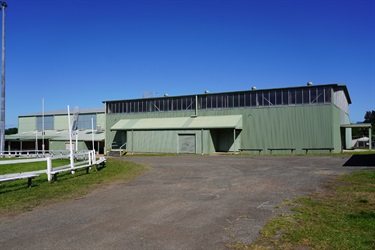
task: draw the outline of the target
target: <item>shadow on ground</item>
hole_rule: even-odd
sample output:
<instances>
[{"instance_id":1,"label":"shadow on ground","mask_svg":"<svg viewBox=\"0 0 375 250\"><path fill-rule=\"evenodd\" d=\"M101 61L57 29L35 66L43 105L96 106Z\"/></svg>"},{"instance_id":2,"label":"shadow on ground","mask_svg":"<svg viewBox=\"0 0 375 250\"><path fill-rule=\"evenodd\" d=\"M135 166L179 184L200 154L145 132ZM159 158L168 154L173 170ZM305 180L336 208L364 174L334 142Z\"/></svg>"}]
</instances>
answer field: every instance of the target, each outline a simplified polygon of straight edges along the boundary
<instances>
[{"instance_id":1,"label":"shadow on ground","mask_svg":"<svg viewBox=\"0 0 375 250\"><path fill-rule=\"evenodd\" d=\"M350 167L357 166L375 166L375 154L371 154L367 155L354 155L342 166L348 166L346 167L352 166Z\"/></svg>"}]
</instances>

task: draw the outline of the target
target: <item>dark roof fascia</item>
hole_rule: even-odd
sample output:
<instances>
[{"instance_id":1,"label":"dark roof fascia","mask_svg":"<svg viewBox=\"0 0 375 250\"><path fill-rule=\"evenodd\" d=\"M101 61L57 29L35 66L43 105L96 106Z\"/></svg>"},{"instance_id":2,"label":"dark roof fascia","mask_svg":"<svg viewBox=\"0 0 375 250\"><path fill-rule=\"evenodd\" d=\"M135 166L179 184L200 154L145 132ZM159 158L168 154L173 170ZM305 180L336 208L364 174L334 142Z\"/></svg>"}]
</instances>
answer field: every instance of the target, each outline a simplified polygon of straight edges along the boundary
<instances>
[{"instance_id":1,"label":"dark roof fascia","mask_svg":"<svg viewBox=\"0 0 375 250\"><path fill-rule=\"evenodd\" d=\"M170 96L156 97L146 98L126 99L110 100L102 101L102 103L116 102L127 101L151 100L163 99L172 98L188 97L203 96L211 95L230 94L243 93L247 92L268 91L279 90L300 89L305 89L313 87L331 87L335 88L340 87L340 89L344 90L350 104L351 104L351 102L349 94L346 85L330 84L323 84L323 85L301 86L290 87L278 88L265 89L247 90L238 91L222 92L213 93L193 94L188 95Z\"/></svg>"},{"instance_id":2,"label":"dark roof fascia","mask_svg":"<svg viewBox=\"0 0 375 250\"><path fill-rule=\"evenodd\" d=\"M353 104L352 103L349 93L349 92L346 85L338 85L337 84L336 89L341 90L343 90L345 94L349 104Z\"/></svg>"}]
</instances>

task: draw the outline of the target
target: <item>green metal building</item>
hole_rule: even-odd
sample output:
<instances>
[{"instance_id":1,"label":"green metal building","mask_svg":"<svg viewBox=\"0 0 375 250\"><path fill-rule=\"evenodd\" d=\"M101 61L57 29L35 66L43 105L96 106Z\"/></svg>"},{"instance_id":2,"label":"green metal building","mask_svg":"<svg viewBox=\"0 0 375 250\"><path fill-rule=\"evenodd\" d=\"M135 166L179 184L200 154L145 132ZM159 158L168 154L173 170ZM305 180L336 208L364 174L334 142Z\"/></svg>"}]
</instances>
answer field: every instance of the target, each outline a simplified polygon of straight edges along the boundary
<instances>
[{"instance_id":1,"label":"green metal building","mask_svg":"<svg viewBox=\"0 0 375 250\"><path fill-rule=\"evenodd\" d=\"M69 150L70 141L68 112L65 110L59 110L55 111L50 111L43 113L38 113L18 116L18 133L13 135L6 135L6 141L5 150L9 152L14 151L22 151L33 150L42 151L44 145L44 150L49 151ZM99 153L104 153L105 141L105 113L104 108L88 108L84 109L80 109L77 115L77 129L74 133L72 140L75 149L82 150L93 150L93 145L92 141L94 140L94 149ZM71 111L70 118L70 124L73 124L74 120L73 110ZM92 127L94 127L94 134L92 128Z\"/></svg>"},{"instance_id":2,"label":"green metal building","mask_svg":"<svg viewBox=\"0 0 375 250\"><path fill-rule=\"evenodd\" d=\"M184 153L207 154L218 152L230 152L249 151L264 154L274 153L283 154L312 152L316 153L339 152L344 148L349 148L351 141L351 132L349 114L349 106L351 100L346 86L337 84L313 85L308 82L308 86L258 90L254 88L250 90L220 93L212 93L206 92L202 94L178 96L170 96L125 100L118 100L102 101L105 105L106 129L106 151L121 148L133 153Z\"/></svg>"}]
</instances>

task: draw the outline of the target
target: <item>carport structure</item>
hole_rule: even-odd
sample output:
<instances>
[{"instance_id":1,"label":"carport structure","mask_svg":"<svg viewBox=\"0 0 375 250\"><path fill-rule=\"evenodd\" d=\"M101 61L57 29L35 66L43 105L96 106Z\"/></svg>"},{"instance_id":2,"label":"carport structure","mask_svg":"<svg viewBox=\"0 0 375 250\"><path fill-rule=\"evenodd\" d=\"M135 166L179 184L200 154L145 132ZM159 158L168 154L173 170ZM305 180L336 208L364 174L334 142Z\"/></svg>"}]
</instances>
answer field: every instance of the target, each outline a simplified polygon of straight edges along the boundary
<instances>
[{"instance_id":1,"label":"carport structure","mask_svg":"<svg viewBox=\"0 0 375 250\"><path fill-rule=\"evenodd\" d=\"M69 150L69 130L48 130L44 131L32 131L24 132L17 134L10 135L6 135L6 147L8 152L17 151L36 151L34 152L54 151ZM74 132L73 145L78 144L78 150L92 150L94 146L94 148L98 153L103 153L105 135L103 131L82 130L78 130Z\"/></svg>"},{"instance_id":2,"label":"carport structure","mask_svg":"<svg viewBox=\"0 0 375 250\"><path fill-rule=\"evenodd\" d=\"M369 133L369 150L372 150L372 127L370 123L364 123L362 124L343 124L340 126L342 135L345 134L345 130L348 129L359 128L363 128L368 129Z\"/></svg>"},{"instance_id":3,"label":"carport structure","mask_svg":"<svg viewBox=\"0 0 375 250\"><path fill-rule=\"evenodd\" d=\"M242 129L242 115L225 115L221 116L198 116L182 117L160 118L126 119L121 119L109 129L115 132L114 140L117 145L125 145L128 152L158 152L181 153L201 153L201 154L221 151L225 152L230 151L234 152L238 149L240 144L238 135Z\"/></svg>"}]
</instances>

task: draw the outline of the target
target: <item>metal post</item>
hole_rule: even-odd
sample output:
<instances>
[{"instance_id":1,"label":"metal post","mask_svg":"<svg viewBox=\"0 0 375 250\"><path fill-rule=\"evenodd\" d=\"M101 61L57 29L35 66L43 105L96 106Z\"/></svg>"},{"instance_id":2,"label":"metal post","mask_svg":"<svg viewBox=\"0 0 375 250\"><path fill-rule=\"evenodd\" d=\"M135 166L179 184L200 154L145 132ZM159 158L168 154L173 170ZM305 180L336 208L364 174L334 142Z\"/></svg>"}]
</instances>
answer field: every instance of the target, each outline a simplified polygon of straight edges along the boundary
<instances>
[{"instance_id":1,"label":"metal post","mask_svg":"<svg viewBox=\"0 0 375 250\"><path fill-rule=\"evenodd\" d=\"M45 151L44 136L45 131L44 122L45 122L44 119L44 96L42 99L42 152L43 156L45 155Z\"/></svg>"},{"instance_id":2,"label":"metal post","mask_svg":"<svg viewBox=\"0 0 375 250\"><path fill-rule=\"evenodd\" d=\"M203 137L204 131L205 130L201 129L201 155L205 155L204 154L203 150L204 152L204 146L203 145L204 141Z\"/></svg>"},{"instance_id":3,"label":"metal post","mask_svg":"<svg viewBox=\"0 0 375 250\"><path fill-rule=\"evenodd\" d=\"M132 130L132 156L134 153L134 130Z\"/></svg>"},{"instance_id":4,"label":"metal post","mask_svg":"<svg viewBox=\"0 0 375 250\"><path fill-rule=\"evenodd\" d=\"M369 149L371 152L372 148L372 129L370 126L369 131Z\"/></svg>"},{"instance_id":5,"label":"metal post","mask_svg":"<svg viewBox=\"0 0 375 250\"><path fill-rule=\"evenodd\" d=\"M94 139L94 125L93 116L91 119L92 133L92 147L95 152Z\"/></svg>"},{"instance_id":6,"label":"metal post","mask_svg":"<svg viewBox=\"0 0 375 250\"><path fill-rule=\"evenodd\" d=\"M2 12L2 66L1 87L1 106L0 127L0 149L3 154L5 147L5 9L8 5L4 2L0 1Z\"/></svg>"},{"instance_id":7,"label":"metal post","mask_svg":"<svg viewBox=\"0 0 375 250\"><path fill-rule=\"evenodd\" d=\"M76 130L75 133L75 143L76 143L75 147L75 151L78 152L78 130Z\"/></svg>"},{"instance_id":8,"label":"metal post","mask_svg":"<svg viewBox=\"0 0 375 250\"><path fill-rule=\"evenodd\" d=\"M195 105L196 103L195 108L195 116L198 116L198 97L196 94L195 99Z\"/></svg>"},{"instance_id":9,"label":"metal post","mask_svg":"<svg viewBox=\"0 0 375 250\"><path fill-rule=\"evenodd\" d=\"M37 156L38 154L38 130L36 130L36 131L35 135L36 133L35 146L35 152Z\"/></svg>"},{"instance_id":10,"label":"metal post","mask_svg":"<svg viewBox=\"0 0 375 250\"><path fill-rule=\"evenodd\" d=\"M49 182L52 180L52 174L51 176L52 166L52 162L51 157L47 157L47 178Z\"/></svg>"},{"instance_id":11,"label":"metal post","mask_svg":"<svg viewBox=\"0 0 375 250\"><path fill-rule=\"evenodd\" d=\"M90 166L91 168L92 162L92 151L89 151L88 154L88 163Z\"/></svg>"},{"instance_id":12,"label":"metal post","mask_svg":"<svg viewBox=\"0 0 375 250\"><path fill-rule=\"evenodd\" d=\"M68 120L69 132L69 136L70 152L70 163L72 170L72 175L75 171L74 170L74 158L73 153L72 136L72 130L70 118L70 110L69 105L67 106L68 112Z\"/></svg>"},{"instance_id":13,"label":"metal post","mask_svg":"<svg viewBox=\"0 0 375 250\"><path fill-rule=\"evenodd\" d=\"M234 155L236 152L236 146L235 148L236 140L236 129L234 129L233 132L233 149Z\"/></svg>"}]
</instances>

